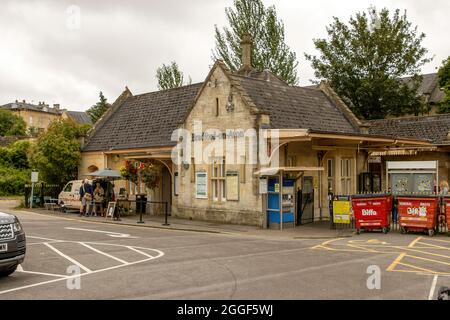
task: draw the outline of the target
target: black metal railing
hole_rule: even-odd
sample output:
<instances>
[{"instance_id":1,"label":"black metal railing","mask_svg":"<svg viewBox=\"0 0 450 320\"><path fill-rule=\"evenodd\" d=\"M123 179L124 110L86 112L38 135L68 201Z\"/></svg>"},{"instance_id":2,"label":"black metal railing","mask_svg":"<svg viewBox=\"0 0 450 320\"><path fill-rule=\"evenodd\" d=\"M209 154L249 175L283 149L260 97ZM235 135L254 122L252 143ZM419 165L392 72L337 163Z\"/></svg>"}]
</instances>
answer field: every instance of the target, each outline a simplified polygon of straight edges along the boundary
<instances>
[{"instance_id":1,"label":"black metal railing","mask_svg":"<svg viewBox=\"0 0 450 320\"><path fill-rule=\"evenodd\" d=\"M24 190L24 203L26 207L30 207L30 201L33 200L33 207L44 207L45 203L51 199L57 199L60 193L64 186L63 185L53 184L38 183L34 184L34 190L31 185L25 185ZM31 194L33 189L33 195Z\"/></svg>"}]
</instances>

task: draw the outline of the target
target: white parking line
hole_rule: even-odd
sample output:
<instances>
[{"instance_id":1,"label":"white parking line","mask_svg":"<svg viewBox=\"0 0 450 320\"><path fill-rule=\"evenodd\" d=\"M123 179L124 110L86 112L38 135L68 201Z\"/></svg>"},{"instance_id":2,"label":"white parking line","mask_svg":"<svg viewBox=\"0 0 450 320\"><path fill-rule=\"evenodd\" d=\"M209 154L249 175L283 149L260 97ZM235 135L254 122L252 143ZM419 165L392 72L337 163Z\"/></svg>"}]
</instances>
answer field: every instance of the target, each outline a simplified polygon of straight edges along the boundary
<instances>
[{"instance_id":1,"label":"white parking line","mask_svg":"<svg viewBox=\"0 0 450 320\"><path fill-rule=\"evenodd\" d=\"M156 249L137 247L133 247L115 244L92 242L81 243L82 244L90 244L85 247L92 247L89 245L102 245L114 247L126 248L141 254L147 258L145 259L132 262L126 262L126 264L117 265L112 267L92 271L85 267L88 271L79 275L68 275L66 276L62 275L29 271L24 271L20 265L18 272L40 275L44 275L57 277L57 279L50 280L14 288L2 291L0 291L0 295L45 285L67 280L86 276L130 266L150 261L164 256L164 252ZM79 263L61 252L46 242L42 244L46 246L65 258L78 265L83 269ZM65 243L73 243L80 244L81 242L49 239L51 241L55 241ZM152 256L140 250L150 250L156 253L156 256ZM100 254L106 254L102 252L98 250ZM113 257L117 260L119 258Z\"/></svg>"},{"instance_id":2,"label":"white parking line","mask_svg":"<svg viewBox=\"0 0 450 320\"><path fill-rule=\"evenodd\" d=\"M65 240L60 240L47 238L32 236L27 235L26 237L32 239L44 240L46 242L62 242Z\"/></svg>"},{"instance_id":3,"label":"white parking line","mask_svg":"<svg viewBox=\"0 0 450 320\"><path fill-rule=\"evenodd\" d=\"M428 300L433 300L434 295L436 288L438 277L438 275L435 275L433 279L432 284L429 295Z\"/></svg>"},{"instance_id":4,"label":"white parking line","mask_svg":"<svg viewBox=\"0 0 450 320\"><path fill-rule=\"evenodd\" d=\"M127 248L138 253L148 257L150 258L154 258L154 257L137 249L133 247L128 246L125 248Z\"/></svg>"},{"instance_id":5,"label":"white parking line","mask_svg":"<svg viewBox=\"0 0 450 320\"><path fill-rule=\"evenodd\" d=\"M131 238L135 239L138 237L133 237L128 234L114 232L98 230L87 229L81 228L65 227L65 229L70 230L82 231L100 233L107 234L108 236L118 238Z\"/></svg>"},{"instance_id":6,"label":"white parking line","mask_svg":"<svg viewBox=\"0 0 450 320\"><path fill-rule=\"evenodd\" d=\"M17 269L17 272L29 274L33 274L38 275L48 276L62 278L66 278L67 276L68 275L63 275L57 274L47 273L31 271L26 271L22 269L22 270Z\"/></svg>"},{"instance_id":7,"label":"white parking line","mask_svg":"<svg viewBox=\"0 0 450 320\"><path fill-rule=\"evenodd\" d=\"M123 265L127 265L129 264L128 262L116 257L104 252L97 249L85 243L81 242L78 243L93 251L100 254L110 258L119 262L123 264Z\"/></svg>"},{"instance_id":8,"label":"white parking line","mask_svg":"<svg viewBox=\"0 0 450 320\"><path fill-rule=\"evenodd\" d=\"M45 247L46 246L62 257L73 263L75 265L76 265L88 273L91 272L93 271L83 265L79 262L72 258L66 255L51 245L47 243L44 243Z\"/></svg>"}]
</instances>

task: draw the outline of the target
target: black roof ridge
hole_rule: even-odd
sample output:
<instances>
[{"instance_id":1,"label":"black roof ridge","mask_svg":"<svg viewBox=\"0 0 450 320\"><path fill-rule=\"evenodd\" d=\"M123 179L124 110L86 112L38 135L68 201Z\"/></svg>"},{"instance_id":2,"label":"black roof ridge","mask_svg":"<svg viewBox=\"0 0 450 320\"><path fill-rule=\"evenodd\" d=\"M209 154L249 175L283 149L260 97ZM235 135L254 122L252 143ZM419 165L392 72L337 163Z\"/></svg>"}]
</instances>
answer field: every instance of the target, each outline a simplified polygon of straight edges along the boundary
<instances>
[{"instance_id":1,"label":"black roof ridge","mask_svg":"<svg viewBox=\"0 0 450 320\"><path fill-rule=\"evenodd\" d=\"M436 75L437 77L438 73L439 72L431 72L429 73L422 73L417 75L421 76L425 76ZM412 78L414 75L410 76L406 76L398 78L400 79L405 79Z\"/></svg>"},{"instance_id":2,"label":"black roof ridge","mask_svg":"<svg viewBox=\"0 0 450 320\"><path fill-rule=\"evenodd\" d=\"M253 77L246 75L239 74L233 73L232 76L234 76L247 79L258 81L266 83L273 84L277 85L281 87L293 87L283 81L284 80L278 79L282 82L280 83L276 83L272 81L268 81L266 80ZM283 83L284 83L284 85L280 84ZM271 74L275 76L273 73Z\"/></svg>"},{"instance_id":3,"label":"black roof ridge","mask_svg":"<svg viewBox=\"0 0 450 320\"><path fill-rule=\"evenodd\" d=\"M140 97L145 95L161 93L165 93L169 92L186 88L196 86L201 85L205 82L203 82L193 83L195 84L184 85L179 87L162 90L158 90L144 93L134 95L129 98L131 98Z\"/></svg>"},{"instance_id":4,"label":"black roof ridge","mask_svg":"<svg viewBox=\"0 0 450 320\"><path fill-rule=\"evenodd\" d=\"M411 120L428 119L442 117L450 117L450 113L443 113L445 114L426 115L414 116L410 116L391 118L380 119L366 120L370 123L380 121L394 121ZM438 120L440 119L435 119Z\"/></svg>"}]
</instances>

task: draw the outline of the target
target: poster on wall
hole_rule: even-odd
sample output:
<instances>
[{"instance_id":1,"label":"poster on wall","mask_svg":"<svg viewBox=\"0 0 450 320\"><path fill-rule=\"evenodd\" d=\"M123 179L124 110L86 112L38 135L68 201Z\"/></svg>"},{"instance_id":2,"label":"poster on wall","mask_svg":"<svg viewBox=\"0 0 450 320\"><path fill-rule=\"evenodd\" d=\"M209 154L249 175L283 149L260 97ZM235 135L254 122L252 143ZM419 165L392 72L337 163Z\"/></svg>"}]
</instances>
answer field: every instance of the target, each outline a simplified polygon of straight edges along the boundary
<instances>
[{"instance_id":1,"label":"poster on wall","mask_svg":"<svg viewBox=\"0 0 450 320\"><path fill-rule=\"evenodd\" d=\"M260 177L259 182L259 194L267 194L268 192L268 179L265 177Z\"/></svg>"},{"instance_id":2,"label":"poster on wall","mask_svg":"<svg viewBox=\"0 0 450 320\"><path fill-rule=\"evenodd\" d=\"M205 172L197 172L196 175L196 198L201 199L207 199L208 196L207 191L207 173Z\"/></svg>"},{"instance_id":3,"label":"poster on wall","mask_svg":"<svg viewBox=\"0 0 450 320\"><path fill-rule=\"evenodd\" d=\"M333 201L333 219L334 223L339 224L350 224L351 220L351 205L350 201Z\"/></svg>"},{"instance_id":4,"label":"poster on wall","mask_svg":"<svg viewBox=\"0 0 450 320\"><path fill-rule=\"evenodd\" d=\"M226 177L226 199L229 201L239 201L239 176L237 172L227 172Z\"/></svg>"}]
</instances>

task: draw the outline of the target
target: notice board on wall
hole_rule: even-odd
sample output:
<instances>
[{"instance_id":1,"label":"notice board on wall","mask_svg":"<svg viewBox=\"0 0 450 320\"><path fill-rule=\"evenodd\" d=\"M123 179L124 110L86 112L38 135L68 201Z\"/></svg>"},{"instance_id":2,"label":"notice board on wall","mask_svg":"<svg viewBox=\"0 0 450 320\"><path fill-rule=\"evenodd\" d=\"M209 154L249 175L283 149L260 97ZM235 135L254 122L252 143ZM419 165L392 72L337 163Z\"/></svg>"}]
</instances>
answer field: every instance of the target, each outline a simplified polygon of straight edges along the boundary
<instances>
[{"instance_id":1,"label":"notice board on wall","mask_svg":"<svg viewBox=\"0 0 450 320\"><path fill-rule=\"evenodd\" d=\"M228 201L239 201L239 174L236 172L227 172L226 175L226 197Z\"/></svg>"}]
</instances>

